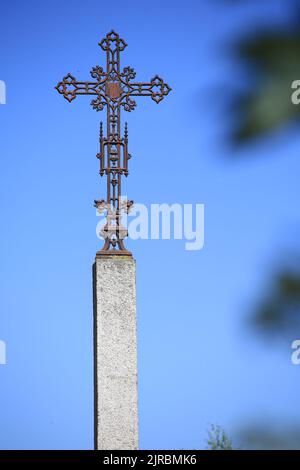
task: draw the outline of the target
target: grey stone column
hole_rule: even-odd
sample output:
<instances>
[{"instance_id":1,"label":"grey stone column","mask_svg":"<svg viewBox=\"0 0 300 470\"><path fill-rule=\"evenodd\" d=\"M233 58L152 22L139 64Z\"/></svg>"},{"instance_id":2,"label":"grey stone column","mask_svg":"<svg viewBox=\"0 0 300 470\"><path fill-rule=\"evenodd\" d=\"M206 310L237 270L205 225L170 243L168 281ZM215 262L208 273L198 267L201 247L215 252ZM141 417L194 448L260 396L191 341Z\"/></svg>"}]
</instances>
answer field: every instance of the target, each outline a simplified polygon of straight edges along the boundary
<instances>
[{"instance_id":1,"label":"grey stone column","mask_svg":"<svg viewBox=\"0 0 300 470\"><path fill-rule=\"evenodd\" d=\"M138 449L138 418L137 395L137 356L136 333L136 276L135 261L131 256L113 255L97 255L93 269L94 301L94 347L95 427L95 448L101 450L131 450Z\"/></svg>"}]
</instances>

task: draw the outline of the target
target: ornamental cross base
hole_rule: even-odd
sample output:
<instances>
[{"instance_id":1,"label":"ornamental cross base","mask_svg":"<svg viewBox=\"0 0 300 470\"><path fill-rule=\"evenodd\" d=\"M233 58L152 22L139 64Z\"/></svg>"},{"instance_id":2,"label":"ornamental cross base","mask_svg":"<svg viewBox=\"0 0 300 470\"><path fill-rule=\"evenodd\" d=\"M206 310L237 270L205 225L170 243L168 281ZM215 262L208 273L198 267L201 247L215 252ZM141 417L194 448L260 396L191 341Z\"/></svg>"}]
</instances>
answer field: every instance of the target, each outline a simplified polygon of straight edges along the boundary
<instances>
[{"instance_id":1,"label":"ornamental cross base","mask_svg":"<svg viewBox=\"0 0 300 470\"><path fill-rule=\"evenodd\" d=\"M129 201L126 207L121 205L122 185L122 176L128 177L128 162L132 156L128 153L128 130L126 122L123 137L121 133L121 108L128 112L134 110L136 106L135 96L149 96L158 104L172 90L159 76L155 76L147 83L134 82L136 72L130 67L125 67L121 72L120 65L120 54L128 44L112 30L99 44L106 53L106 70L96 65L91 71L92 81L80 82L70 74L66 75L56 88L59 93L68 101L72 102L78 95L94 95L91 105L97 111L102 111L105 106L107 111L106 130L106 136L104 136L103 123L100 124L100 150L97 156L100 162L100 175L107 177L107 195L106 200L94 200L95 206L99 212L106 210L107 223L101 233L105 241L103 248L98 252L97 256L112 254L131 255L124 245L124 239L128 235L122 224L122 213L128 212L133 205L133 201Z\"/></svg>"}]
</instances>

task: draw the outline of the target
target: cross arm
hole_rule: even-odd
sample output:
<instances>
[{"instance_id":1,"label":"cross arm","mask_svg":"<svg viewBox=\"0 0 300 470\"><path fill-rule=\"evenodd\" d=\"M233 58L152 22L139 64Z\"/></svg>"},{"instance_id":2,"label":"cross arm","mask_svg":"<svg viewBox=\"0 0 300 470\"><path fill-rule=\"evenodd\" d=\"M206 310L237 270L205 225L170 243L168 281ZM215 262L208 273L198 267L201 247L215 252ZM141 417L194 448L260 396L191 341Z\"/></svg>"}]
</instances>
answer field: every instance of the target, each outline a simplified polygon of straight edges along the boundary
<instances>
[{"instance_id":1,"label":"cross arm","mask_svg":"<svg viewBox=\"0 0 300 470\"><path fill-rule=\"evenodd\" d=\"M101 81L99 80L94 82L90 81L82 82L84 81L77 81L75 77L69 74L64 77L62 81L57 84L56 89L68 102L72 102L76 97L78 95L101 95L102 90Z\"/></svg>"},{"instance_id":2,"label":"cross arm","mask_svg":"<svg viewBox=\"0 0 300 470\"><path fill-rule=\"evenodd\" d=\"M128 90L125 95L128 99L132 96L150 96L152 100L158 103L164 99L164 97L168 95L171 90L168 84L165 83L163 79L156 75L151 80L149 83L127 83Z\"/></svg>"}]
</instances>

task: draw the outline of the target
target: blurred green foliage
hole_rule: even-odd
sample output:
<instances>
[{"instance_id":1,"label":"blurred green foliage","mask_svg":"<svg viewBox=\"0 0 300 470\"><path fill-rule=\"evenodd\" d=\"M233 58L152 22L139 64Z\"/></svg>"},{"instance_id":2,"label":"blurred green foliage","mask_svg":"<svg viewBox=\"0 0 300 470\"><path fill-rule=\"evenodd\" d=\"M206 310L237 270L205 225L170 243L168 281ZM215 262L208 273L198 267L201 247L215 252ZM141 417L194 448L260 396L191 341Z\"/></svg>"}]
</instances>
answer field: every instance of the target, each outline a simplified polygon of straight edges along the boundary
<instances>
[{"instance_id":1,"label":"blurred green foliage","mask_svg":"<svg viewBox=\"0 0 300 470\"><path fill-rule=\"evenodd\" d=\"M252 77L252 85L249 89L233 99L233 106L238 115L237 124L233 134L234 142L239 143L247 143L252 139L278 129L296 118L300 123L300 105L293 104L291 100L292 90L291 85L296 80L300 80L300 34L294 33L274 32L276 33L265 33L238 43L236 47L235 54L241 63L246 62Z\"/></svg>"},{"instance_id":2,"label":"blurred green foliage","mask_svg":"<svg viewBox=\"0 0 300 470\"><path fill-rule=\"evenodd\" d=\"M232 140L235 144L249 144L256 138L270 136L291 123L300 123L300 105L293 104L291 98L294 91L291 84L296 80L300 80L300 36L299 32L300 6L299 2L287 0L286 6L292 13L292 18L290 30L280 30L256 32L253 37L237 42L234 49L234 54L241 66L245 65L249 74L249 84L244 91L237 94L232 101L232 107L237 116L235 128L233 129ZM296 339L300 330L300 263L296 269L282 264L272 277L269 290L263 293L258 308L253 311L249 322L260 332L271 338L284 339ZM239 441L244 449L300 449L300 429L291 425L286 426L277 421L277 426L272 426L269 421L260 418L256 424L248 426L238 432ZM234 1L229 7L234 8ZM295 259L294 255L289 259Z\"/></svg>"},{"instance_id":3,"label":"blurred green foliage","mask_svg":"<svg viewBox=\"0 0 300 470\"><path fill-rule=\"evenodd\" d=\"M282 336L286 334L293 334L293 338L300 329L300 272L282 269L274 278L270 291L262 301L260 307L256 310L251 319L251 323L265 333L272 335L276 333Z\"/></svg>"},{"instance_id":4,"label":"blurred green foliage","mask_svg":"<svg viewBox=\"0 0 300 470\"><path fill-rule=\"evenodd\" d=\"M242 445L243 449L248 450L300 450L300 431L299 427L287 426L281 424L280 429L278 426L267 424L257 423L245 429L240 430L238 434L238 438Z\"/></svg>"},{"instance_id":5,"label":"blurred green foliage","mask_svg":"<svg viewBox=\"0 0 300 470\"><path fill-rule=\"evenodd\" d=\"M209 435L207 442L208 448L210 450L233 450L232 443L231 439L229 437L223 429L218 425L211 425L211 428L208 433Z\"/></svg>"}]
</instances>

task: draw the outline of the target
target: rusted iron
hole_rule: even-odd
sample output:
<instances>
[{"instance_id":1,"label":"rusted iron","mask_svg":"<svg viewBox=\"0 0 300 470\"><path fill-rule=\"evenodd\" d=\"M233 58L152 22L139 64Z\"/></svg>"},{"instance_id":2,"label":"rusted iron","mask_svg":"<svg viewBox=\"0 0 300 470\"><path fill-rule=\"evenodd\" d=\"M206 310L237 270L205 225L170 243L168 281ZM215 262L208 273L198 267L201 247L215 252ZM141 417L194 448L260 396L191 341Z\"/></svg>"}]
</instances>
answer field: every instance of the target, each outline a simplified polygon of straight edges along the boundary
<instances>
[{"instance_id":1,"label":"rusted iron","mask_svg":"<svg viewBox=\"0 0 300 470\"><path fill-rule=\"evenodd\" d=\"M95 206L100 213L106 211L106 224L101 233L106 242L98 254L131 255L124 245L124 239L128 235L126 230L122 225L122 213L128 212L133 205L133 201L122 202L122 176L128 177L128 162L131 156L128 152L128 130L126 122L123 137L121 135L121 108L128 112L134 110L136 106L135 96L149 96L158 104L172 90L159 76L155 76L147 83L133 82L137 73L130 67L120 68L120 54L128 45L113 30L98 44L106 53L106 70L99 66L94 67L91 71L92 81L79 81L69 73L56 87L57 91L70 103L79 95L96 95L90 104L97 112L107 108L106 135L104 137L103 122L100 123L100 152L96 155L100 162L100 176L107 175L107 195L106 200L94 200Z\"/></svg>"}]
</instances>

